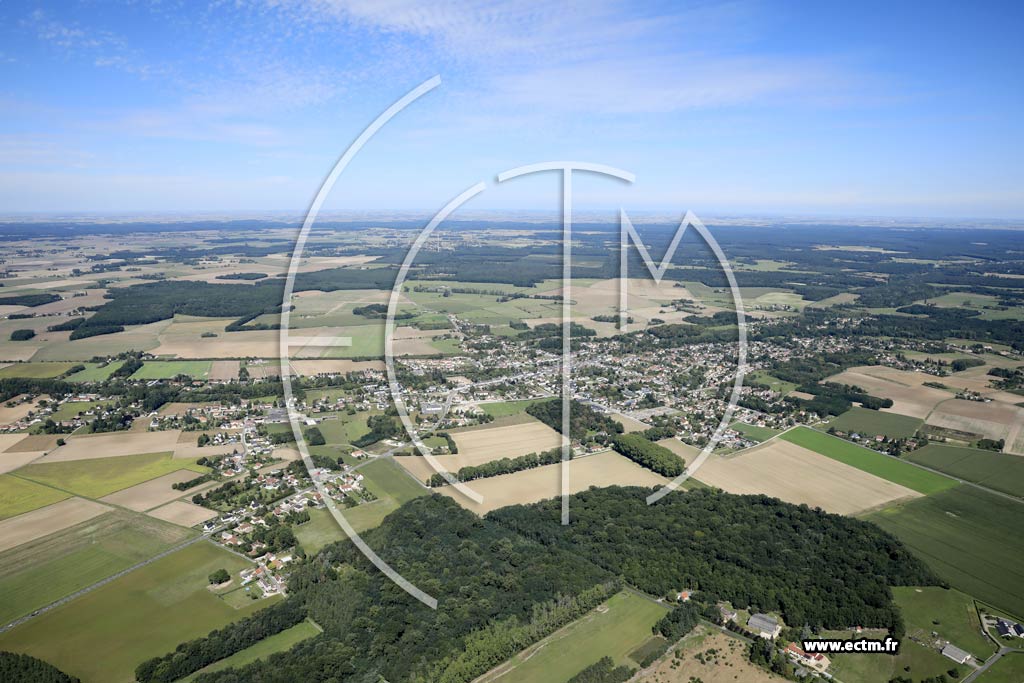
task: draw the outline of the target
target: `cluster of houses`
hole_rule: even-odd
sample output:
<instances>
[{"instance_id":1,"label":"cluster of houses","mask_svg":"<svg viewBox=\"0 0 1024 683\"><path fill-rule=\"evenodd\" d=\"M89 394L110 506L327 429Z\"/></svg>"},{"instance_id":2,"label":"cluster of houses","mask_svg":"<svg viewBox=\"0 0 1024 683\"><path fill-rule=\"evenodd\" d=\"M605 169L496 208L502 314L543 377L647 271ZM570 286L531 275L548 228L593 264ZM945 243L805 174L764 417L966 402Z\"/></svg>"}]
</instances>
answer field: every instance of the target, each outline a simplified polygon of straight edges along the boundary
<instances>
[{"instance_id":1,"label":"cluster of houses","mask_svg":"<svg viewBox=\"0 0 1024 683\"><path fill-rule=\"evenodd\" d=\"M244 587L254 583L259 587L263 597L279 594L284 594L286 590L286 577L284 573L293 559L292 554L285 554L277 555L273 553L267 553L259 557L255 558L256 566L244 569L240 572L241 584Z\"/></svg>"},{"instance_id":2,"label":"cluster of houses","mask_svg":"<svg viewBox=\"0 0 1024 683\"><path fill-rule=\"evenodd\" d=\"M1024 638L1024 627L1019 623L1003 618L997 618L995 624L996 630L1000 637L1005 638Z\"/></svg>"},{"instance_id":3,"label":"cluster of houses","mask_svg":"<svg viewBox=\"0 0 1024 683\"><path fill-rule=\"evenodd\" d=\"M788 644L784 652L796 665L806 667L820 673L826 672L831 663L828 657L820 653L809 653L805 651L794 642Z\"/></svg>"}]
</instances>

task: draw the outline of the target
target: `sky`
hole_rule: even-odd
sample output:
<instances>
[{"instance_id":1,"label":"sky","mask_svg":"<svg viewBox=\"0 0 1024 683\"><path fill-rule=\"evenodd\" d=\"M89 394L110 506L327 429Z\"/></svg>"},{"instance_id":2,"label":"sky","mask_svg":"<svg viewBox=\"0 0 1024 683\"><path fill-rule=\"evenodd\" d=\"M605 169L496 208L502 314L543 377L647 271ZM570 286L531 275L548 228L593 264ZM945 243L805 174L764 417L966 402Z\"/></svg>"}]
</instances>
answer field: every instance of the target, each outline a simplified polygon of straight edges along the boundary
<instances>
[{"instance_id":1,"label":"sky","mask_svg":"<svg viewBox=\"0 0 1024 683\"><path fill-rule=\"evenodd\" d=\"M559 201L559 178L549 173L496 184L495 174L514 167L557 159L606 164L637 175L632 185L595 176L576 177L573 195L579 210L694 211L699 215L877 216L1024 219L1024 41L1024 4L1017 2L621 2L337 0L126 0L0 1L0 213L304 212L333 165L356 136L387 107L422 82L438 74L442 84L407 108L371 139L343 174L324 206L335 211L434 211L478 181L488 185L466 210L555 210Z\"/></svg>"}]
</instances>

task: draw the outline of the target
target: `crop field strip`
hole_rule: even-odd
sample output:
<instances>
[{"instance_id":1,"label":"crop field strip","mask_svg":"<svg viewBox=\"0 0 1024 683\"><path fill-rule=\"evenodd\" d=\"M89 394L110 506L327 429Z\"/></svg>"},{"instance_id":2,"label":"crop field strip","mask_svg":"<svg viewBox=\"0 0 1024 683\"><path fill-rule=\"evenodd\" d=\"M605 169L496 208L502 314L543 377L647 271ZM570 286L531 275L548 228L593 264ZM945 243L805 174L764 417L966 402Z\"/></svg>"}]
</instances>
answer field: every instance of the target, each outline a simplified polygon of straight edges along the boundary
<instances>
[{"instance_id":1,"label":"crop field strip","mask_svg":"<svg viewBox=\"0 0 1024 683\"><path fill-rule=\"evenodd\" d=\"M935 444L931 444L904 456L909 460L949 474L958 478L990 488L1011 495L1024 498L1024 460L1021 456L1005 454L979 449Z\"/></svg>"},{"instance_id":2,"label":"crop field strip","mask_svg":"<svg viewBox=\"0 0 1024 683\"><path fill-rule=\"evenodd\" d=\"M947 477L919 468L895 458L846 441L836 437L804 427L799 427L782 434L779 438L785 440L874 475L926 495L936 493L956 486L958 482Z\"/></svg>"}]
</instances>

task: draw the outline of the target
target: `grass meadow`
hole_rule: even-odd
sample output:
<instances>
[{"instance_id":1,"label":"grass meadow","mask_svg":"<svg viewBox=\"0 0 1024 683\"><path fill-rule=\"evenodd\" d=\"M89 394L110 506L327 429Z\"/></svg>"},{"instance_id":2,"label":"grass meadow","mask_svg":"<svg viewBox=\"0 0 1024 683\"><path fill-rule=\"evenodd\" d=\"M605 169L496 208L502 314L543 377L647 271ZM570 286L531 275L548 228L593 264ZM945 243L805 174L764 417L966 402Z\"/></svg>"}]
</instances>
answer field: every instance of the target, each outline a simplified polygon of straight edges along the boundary
<instances>
[{"instance_id":1,"label":"grass meadow","mask_svg":"<svg viewBox=\"0 0 1024 683\"><path fill-rule=\"evenodd\" d=\"M854 432L869 436L883 435L892 438L904 438L913 436L923 423L922 419L855 406L848 411L830 421L827 426L846 432Z\"/></svg>"},{"instance_id":2,"label":"grass meadow","mask_svg":"<svg viewBox=\"0 0 1024 683\"><path fill-rule=\"evenodd\" d=\"M188 469L198 473L207 473L208 469L186 459L174 459L171 452L32 464L18 470L17 475L25 479L89 498L100 498L109 494L181 469Z\"/></svg>"}]
</instances>

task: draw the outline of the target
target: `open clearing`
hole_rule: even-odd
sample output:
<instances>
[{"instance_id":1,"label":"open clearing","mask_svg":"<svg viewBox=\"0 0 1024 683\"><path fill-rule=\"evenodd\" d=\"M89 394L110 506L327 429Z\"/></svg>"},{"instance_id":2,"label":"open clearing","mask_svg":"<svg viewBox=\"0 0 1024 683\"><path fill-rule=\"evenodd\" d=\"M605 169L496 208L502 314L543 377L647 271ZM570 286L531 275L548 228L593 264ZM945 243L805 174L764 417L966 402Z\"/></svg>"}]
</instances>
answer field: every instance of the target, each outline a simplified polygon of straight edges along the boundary
<instances>
[{"instance_id":1,"label":"open clearing","mask_svg":"<svg viewBox=\"0 0 1024 683\"><path fill-rule=\"evenodd\" d=\"M317 635L323 631L313 621L306 620L268 637L224 659L220 660L201 669L197 672L183 679L180 683L187 683L195 679L198 675L233 667L240 667L255 661L262 660L277 652L282 652L289 649L294 645Z\"/></svg>"},{"instance_id":2,"label":"open clearing","mask_svg":"<svg viewBox=\"0 0 1024 683\"><path fill-rule=\"evenodd\" d=\"M605 656L611 657L617 665L628 664L635 667L636 663L629 659L628 655L650 637L652 626L668 612L665 607L649 599L624 590L614 595L604 604L522 652L478 679L476 683L534 683L538 681L565 681Z\"/></svg>"},{"instance_id":3,"label":"open clearing","mask_svg":"<svg viewBox=\"0 0 1024 683\"><path fill-rule=\"evenodd\" d=\"M836 437L804 427L797 427L778 437L838 461L926 495L957 486L957 482L947 477L923 470L893 457L879 453Z\"/></svg>"},{"instance_id":4,"label":"open clearing","mask_svg":"<svg viewBox=\"0 0 1024 683\"><path fill-rule=\"evenodd\" d=\"M0 553L0 594L5 597L0 603L0 623L7 623L184 541L195 532L121 510L112 510L99 516Z\"/></svg>"},{"instance_id":5,"label":"open clearing","mask_svg":"<svg viewBox=\"0 0 1024 683\"><path fill-rule=\"evenodd\" d=\"M914 500L871 514L868 519L895 535L920 557L942 578L958 589L1020 618L1024 613L1024 542L1019 532L1024 525L1024 506L967 485L960 485L952 489Z\"/></svg>"},{"instance_id":6,"label":"open clearing","mask_svg":"<svg viewBox=\"0 0 1024 683\"><path fill-rule=\"evenodd\" d=\"M70 497L70 493L62 491L11 475L3 474L0 478L0 520L10 518L60 501Z\"/></svg>"},{"instance_id":7,"label":"open clearing","mask_svg":"<svg viewBox=\"0 0 1024 683\"><path fill-rule=\"evenodd\" d=\"M557 463L505 475L471 481L466 485L484 498L480 504L468 499L450 485L436 489L439 493L450 496L465 508L480 515L504 506L531 503L558 496L561 491L561 464ZM602 487L615 485L652 487L664 485L668 480L638 465L616 453L610 451L574 459L569 466L569 491L573 493L585 490L592 486Z\"/></svg>"},{"instance_id":8,"label":"open clearing","mask_svg":"<svg viewBox=\"0 0 1024 683\"><path fill-rule=\"evenodd\" d=\"M191 527L218 516L217 512L189 502L181 501L173 501L148 512L149 515L158 519L182 526ZM177 496L183 492L175 492ZM219 484L219 482L210 482L214 484ZM197 488L195 491L190 493L198 492Z\"/></svg>"},{"instance_id":9,"label":"open clearing","mask_svg":"<svg viewBox=\"0 0 1024 683\"><path fill-rule=\"evenodd\" d=\"M181 642L199 637L270 604L271 600L261 600L236 610L207 589L207 575L220 567L233 573L251 565L241 558L210 543L193 544L42 615L0 636L0 649L27 653L52 663L61 669L88 682L127 683L134 680L134 668L144 660L171 651Z\"/></svg>"},{"instance_id":10,"label":"open clearing","mask_svg":"<svg viewBox=\"0 0 1024 683\"><path fill-rule=\"evenodd\" d=\"M909 460L949 474L964 480L983 485L989 488L1020 497L1024 497L1024 457L971 448L932 444L911 452L904 457Z\"/></svg>"},{"instance_id":11,"label":"open clearing","mask_svg":"<svg viewBox=\"0 0 1024 683\"><path fill-rule=\"evenodd\" d=\"M185 469L180 469L139 484L126 488L101 498L102 502L118 505L136 511L146 511L173 500L188 492L173 489L171 485L193 479L198 476L196 472Z\"/></svg>"},{"instance_id":12,"label":"open clearing","mask_svg":"<svg viewBox=\"0 0 1024 683\"><path fill-rule=\"evenodd\" d=\"M747 655L747 645L745 641L702 624L681 640L675 651L662 657L647 674L636 680L642 683L692 683L697 680L706 683L770 683L787 680L749 662ZM713 649L714 655L706 654ZM703 653L701 660L696 657Z\"/></svg>"},{"instance_id":13,"label":"open clearing","mask_svg":"<svg viewBox=\"0 0 1024 683\"><path fill-rule=\"evenodd\" d=\"M696 474L700 481L735 494L765 494L788 502L822 508L829 512L851 515L881 506L894 501L919 496L915 491L885 480L786 441L775 440L730 457L713 457L706 461Z\"/></svg>"},{"instance_id":14,"label":"open clearing","mask_svg":"<svg viewBox=\"0 0 1024 683\"><path fill-rule=\"evenodd\" d=\"M945 379L924 374L896 370L882 366L859 366L828 378L824 381L857 386L874 396L893 399L893 406L882 411L923 419L928 415L937 404L951 398L951 394L944 390L923 386L923 382L930 381L941 382Z\"/></svg>"},{"instance_id":15,"label":"open clearing","mask_svg":"<svg viewBox=\"0 0 1024 683\"><path fill-rule=\"evenodd\" d=\"M890 412L867 409L859 406L855 406L848 411L830 421L827 425L841 431L869 436L883 435L892 438L905 438L913 436L923 423L921 419Z\"/></svg>"},{"instance_id":16,"label":"open clearing","mask_svg":"<svg viewBox=\"0 0 1024 683\"><path fill-rule=\"evenodd\" d=\"M175 430L151 432L118 432L65 437L67 443L45 456L40 462L49 463L163 452L173 451L178 441L180 431Z\"/></svg>"},{"instance_id":17,"label":"open clearing","mask_svg":"<svg viewBox=\"0 0 1024 683\"><path fill-rule=\"evenodd\" d=\"M939 404L927 418L927 424L977 434L993 440L1007 439L1010 435L1011 427L1024 421L1024 409L994 401L987 403L954 399Z\"/></svg>"},{"instance_id":18,"label":"open clearing","mask_svg":"<svg viewBox=\"0 0 1024 683\"><path fill-rule=\"evenodd\" d=\"M0 552L30 541L43 537L97 516L109 510L109 507L96 502L76 497L72 497L42 508L37 509L0 522Z\"/></svg>"},{"instance_id":19,"label":"open clearing","mask_svg":"<svg viewBox=\"0 0 1024 683\"><path fill-rule=\"evenodd\" d=\"M894 657L882 654L850 653L830 655L832 666L830 671L836 678L844 683L882 683L898 676L910 677L913 681L927 680L942 675L953 669L957 670L956 678L961 679L974 670L964 665L956 666L953 661L943 656L937 651L923 646L908 638L903 638L898 654ZM885 637L886 632L878 630L866 630L859 634L849 631L822 631L822 637L846 639Z\"/></svg>"},{"instance_id":20,"label":"open clearing","mask_svg":"<svg viewBox=\"0 0 1024 683\"><path fill-rule=\"evenodd\" d=\"M50 463L35 463L18 470L17 475L53 487L91 498L100 498L116 492L180 470L192 470L191 478L210 470L204 467L173 458L171 453L156 453L114 458L101 458Z\"/></svg>"}]
</instances>

